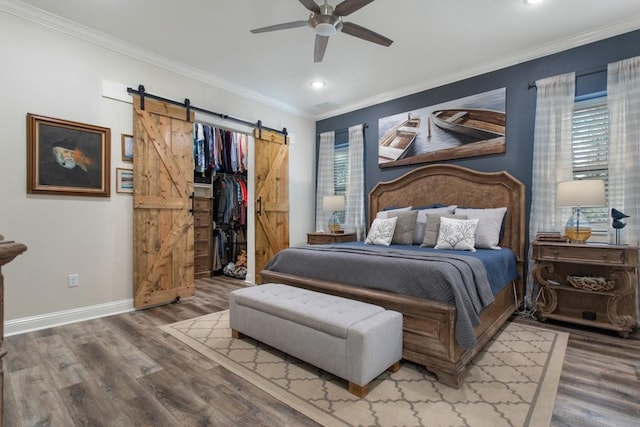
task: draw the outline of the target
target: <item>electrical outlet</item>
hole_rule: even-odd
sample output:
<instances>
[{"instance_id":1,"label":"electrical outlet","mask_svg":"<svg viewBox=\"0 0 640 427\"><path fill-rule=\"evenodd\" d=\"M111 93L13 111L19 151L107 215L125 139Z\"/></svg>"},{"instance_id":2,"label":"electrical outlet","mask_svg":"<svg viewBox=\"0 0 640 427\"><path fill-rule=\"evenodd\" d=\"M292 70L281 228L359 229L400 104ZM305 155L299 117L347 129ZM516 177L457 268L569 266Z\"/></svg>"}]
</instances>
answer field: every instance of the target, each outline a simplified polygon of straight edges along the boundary
<instances>
[{"instance_id":1,"label":"electrical outlet","mask_svg":"<svg viewBox=\"0 0 640 427\"><path fill-rule=\"evenodd\" d=\"M79 274L75 273L73 274L69 274L68 277L68 286L71 287L75 287L79 286Z\"/></svg>"}]
</instances>

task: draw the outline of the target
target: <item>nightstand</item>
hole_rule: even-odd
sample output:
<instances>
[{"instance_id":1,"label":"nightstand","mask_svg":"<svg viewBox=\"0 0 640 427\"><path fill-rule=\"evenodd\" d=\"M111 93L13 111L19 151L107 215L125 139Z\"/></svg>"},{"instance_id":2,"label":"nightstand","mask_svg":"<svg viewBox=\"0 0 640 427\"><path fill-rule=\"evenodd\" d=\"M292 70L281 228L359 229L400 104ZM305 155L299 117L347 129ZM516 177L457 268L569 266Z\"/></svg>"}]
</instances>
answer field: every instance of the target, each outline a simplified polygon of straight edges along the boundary
<instances>
[{"instance_id":1,"label":"nightstand","mask_svg":"<svg viewBox=\"0 0 640 427\"><path fill-rule=\"evenodd\" d=\"M636 311L638 248L634 246L599 244L576 244L560 242L536 241L533 244L533 253L532 257L535 262L532 271L534 279L540 286L540 294L536 304L540 320L552 319L616 331L622 336L627 338L637 325ZM567 276L579 276L602 277L614 283L611 290L599 291L577 288L568 283Z\"/></svg>"},{"instance_id":2,"label":"nightstand","mask_svg":"<svg viewBox=\"0 0 640 427\"><path fill-rule=\"evenodd\" d=\"M346 233L334 233L316 232L311 233L307 233L308 244L329 244L347 242L356 242L356 232Z\"/></svg>"}]
</instances>

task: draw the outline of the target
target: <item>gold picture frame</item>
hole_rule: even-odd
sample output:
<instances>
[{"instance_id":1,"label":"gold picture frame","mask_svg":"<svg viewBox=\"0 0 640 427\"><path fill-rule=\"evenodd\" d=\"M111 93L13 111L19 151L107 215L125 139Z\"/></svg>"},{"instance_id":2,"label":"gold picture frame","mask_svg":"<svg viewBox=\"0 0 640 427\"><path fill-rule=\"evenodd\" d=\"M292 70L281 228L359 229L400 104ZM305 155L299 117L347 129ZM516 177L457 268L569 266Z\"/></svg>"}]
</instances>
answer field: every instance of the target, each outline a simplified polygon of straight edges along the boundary
<instances>
[{"instance_id":1,"label":"gold picture frame","mask_svg":"<svg viewBox=\"0 0 640 427\"><path fill-rule=\"evenodd\" d=\"M109 128L27 113L27 194L44 194L105 197L110 197L110 148L111 132Z\"/></svg>"}]
</instances>

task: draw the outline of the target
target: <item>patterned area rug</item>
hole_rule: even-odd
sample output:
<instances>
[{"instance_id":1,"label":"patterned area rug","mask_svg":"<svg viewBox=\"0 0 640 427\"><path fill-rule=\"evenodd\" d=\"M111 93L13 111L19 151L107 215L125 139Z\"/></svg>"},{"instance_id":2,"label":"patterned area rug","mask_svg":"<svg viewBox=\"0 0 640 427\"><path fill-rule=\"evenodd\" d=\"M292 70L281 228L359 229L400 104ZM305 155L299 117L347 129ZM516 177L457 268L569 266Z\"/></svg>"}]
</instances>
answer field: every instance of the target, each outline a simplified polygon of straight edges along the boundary
<instances>
[{"instance_id":1,"label":"patterned area rug","mask_svg":"<svg viewBox=\"0 0 640 427\"><path fill-rule=\"evenodd\" d=\"M569 334L509 322L473 361L467 374L463 387L455 389L437 382L434 376L420 366L404 361L397 373L385 372L370 384L370 393L362 400L347 392L347 382L256 341L251 339L231 339L227 310L164 326L162 329L201 353L324 426L394 426L549 426Z\"/></svg>"}]
</instances>

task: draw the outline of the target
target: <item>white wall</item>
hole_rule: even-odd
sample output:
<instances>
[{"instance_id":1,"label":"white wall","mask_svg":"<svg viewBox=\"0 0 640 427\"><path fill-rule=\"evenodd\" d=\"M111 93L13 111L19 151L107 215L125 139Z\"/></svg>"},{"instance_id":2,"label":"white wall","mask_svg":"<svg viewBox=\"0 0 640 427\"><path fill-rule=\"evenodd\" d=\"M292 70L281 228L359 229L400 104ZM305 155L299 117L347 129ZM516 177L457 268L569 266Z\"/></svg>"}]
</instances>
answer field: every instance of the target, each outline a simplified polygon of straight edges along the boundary
<instances>
[{"instance_id":1,"label":"white wall","mask_svg":"<svg viewBox=\"0 0 640 427\"><path fill-rule=\"evenodd\" d=\"M148 92L175 100L190 99L193 105L255 122L260 119L267 126L280 129L285 126L294 136L294 144L290 146L290 194L292 199L290 237L292 246L306 241L306 232L313 230L315 151L315 122L226 91L82 40L0 10L0 89L0 143L2 148L0 158L0 232L5 238L27 244L28 250L3 269L5 280L5 314L8 330L26 319L41 319L41 324L52 323L74 315L59 316L55 313L88 312L77 316L90 316L92 307L101 307L107 312L132 307L132 196L115 192L115 167L132 167L121 161L120 134L132 132L132 108L130 104L102 97L102 81L118 82L131 87L143 84ZM48 195L27 195L26 190L26 113L31 113L111 128L111 198L103 198ZM69 273L79 273L80 287L68 288L66 278ZM24 322L23 331L38 322Z\"/></svg>"}]
</instances>

